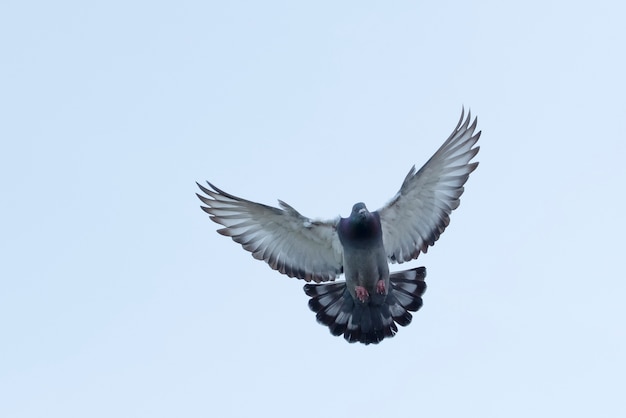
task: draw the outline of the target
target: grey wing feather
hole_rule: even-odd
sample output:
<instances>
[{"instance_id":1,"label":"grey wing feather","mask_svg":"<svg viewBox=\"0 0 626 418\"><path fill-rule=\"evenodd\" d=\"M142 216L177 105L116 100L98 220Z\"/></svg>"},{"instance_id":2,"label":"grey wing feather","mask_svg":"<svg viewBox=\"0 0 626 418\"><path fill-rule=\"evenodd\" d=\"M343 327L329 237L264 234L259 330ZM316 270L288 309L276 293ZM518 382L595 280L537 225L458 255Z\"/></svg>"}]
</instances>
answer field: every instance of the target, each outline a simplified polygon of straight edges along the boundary
<instances>
[{"instance_id":1,"label":"grey wing feather","mask_svg":"<svg viewBox=\"0 0 626 418\"><path fill-rule=\"evenodd\" d=\"M225 227L217 231L222 235L229 236L257 259L266 261L274 269L288 276L310 281L321 282L333 280L341 274L343 269L343 252L336 230L337 219L333 221L324 221L312 220L303 216L286 203L279 201L281 209L246 200L230 194L207 182L211 189L198 184L204 195L197 194L198 198L207 206L201 206L213 221Z\"/></svg>"},{"instance_id":2,"label":"grey wing feather","mask_svg":"<svg viewBox=\"0 0 626 418\"><path fill-rule=\"evenodd\" d=\"M480 136L481 132L474 133L477 123L475 118L472 124L470 111L465 120L463 111L457 126L445 142L417 173L413 165L396 196L379 211L383 233L383 242L389 259L393 262L401 263L417 258L420 252L426 252L429 246L433 245L448 225L450 213L459 206L465 184L470 174L478 166L478 162L470 163L471 159L478 153L479 147L474 147Z\"/></svg>"}]
</instances>

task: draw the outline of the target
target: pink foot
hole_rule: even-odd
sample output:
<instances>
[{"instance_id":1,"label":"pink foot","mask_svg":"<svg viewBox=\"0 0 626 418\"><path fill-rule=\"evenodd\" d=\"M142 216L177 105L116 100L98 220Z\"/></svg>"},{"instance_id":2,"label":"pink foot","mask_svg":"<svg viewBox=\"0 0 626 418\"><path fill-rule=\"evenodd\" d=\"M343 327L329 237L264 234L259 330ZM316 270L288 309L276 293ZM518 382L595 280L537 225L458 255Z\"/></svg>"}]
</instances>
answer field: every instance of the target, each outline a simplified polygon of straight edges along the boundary
<instances>
[{"instance_id":1,"label":"pink foot","mask_svg":"<svg viewBox=\"0 0 626 418\"><path fill-rule=\"evenodd\" d=\"M361 302L365 302L369 296L369 294L367 290L362 286L356 286L355 289L356 296Z\"/></svg>"},{"instance_id":2,"label":"pink foot","mask_svg":"<svg viewBox=\"0 0 626 418\"><path fill-rule=\"evenodd\" d=\"M376 285L376 287L377 293L381 294L385 294L385 289L386 291L384 280L379 280Z\"/></svg>"}]
</instances>

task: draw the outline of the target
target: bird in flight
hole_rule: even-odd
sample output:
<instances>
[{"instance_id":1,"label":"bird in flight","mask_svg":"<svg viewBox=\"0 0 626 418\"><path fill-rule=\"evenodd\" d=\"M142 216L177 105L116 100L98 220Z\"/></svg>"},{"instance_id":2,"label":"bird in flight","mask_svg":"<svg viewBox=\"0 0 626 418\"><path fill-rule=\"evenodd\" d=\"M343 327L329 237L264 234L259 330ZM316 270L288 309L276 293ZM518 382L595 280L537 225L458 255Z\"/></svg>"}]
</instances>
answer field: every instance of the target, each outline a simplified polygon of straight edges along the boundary
<instances>
[{"instance_id":1,"label":"bird in flight","mask_svg":"<svg viewBox=\"0 0 626 418\"><path fill-rule=\"evenodd\" d=\"M480 149L475 145L482 132L476 132L477 119L471 120L471 112L465 117L463 110L457 125L448 138L419 171L412 167L395 196L381 208L371 213L363 202L355 203L348 218L338 217L332 220L314 220L302 215L287 203L279 200L279 208L249 201L226 192L207 181L208 187L198 184L202 194L196 194L204 205L200 207L210 215L211 220L223 226L216 232L230 237L259 260L263 260L273 269L288 276L311 282L304 286L305 293L310 297L309 306L316 314L318 322L327 326L333 335L342 336L349 342L377 343L396 334L398 325L405 326L411 322L412 316L422 305L422 296L426 289L426 268L422 267L390 273L388 263L402 263L415 259L433 245L448 225L451 212L458 207L465 183L479 164L471 161ZM343 273L345 281L334 281Z\"/></svg>"}]
</instances>

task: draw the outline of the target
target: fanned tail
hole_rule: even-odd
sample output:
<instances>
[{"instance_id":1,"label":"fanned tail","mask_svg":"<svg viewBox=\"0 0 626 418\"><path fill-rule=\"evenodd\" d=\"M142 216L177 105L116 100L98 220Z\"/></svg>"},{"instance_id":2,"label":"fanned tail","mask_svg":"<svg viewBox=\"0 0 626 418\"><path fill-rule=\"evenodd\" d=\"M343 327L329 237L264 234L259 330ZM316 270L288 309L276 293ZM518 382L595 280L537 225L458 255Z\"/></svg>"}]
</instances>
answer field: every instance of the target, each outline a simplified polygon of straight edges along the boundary
<instances>
[{"instance_id":1,"label":"fanned tail","mask_svg":"<svg viewBox=\"0 0 626 418\"><path fill-rule=\"evenodd\" d=\"M411 312L415 312L422 307L422 296L426 289L425 279L426 275L425 266L412 269L390 274L390 288L386 297L381 301L372 301L365 303L356 303L347 289L345 282L336 282L320 284L305 284L304 289L305 293L311 297L309 304L310 309L317 313L316 317L318 322L328 327L331 333L336 336L342 335L349 343L360 342L366 344L377 344L385 338L393 337L398 330L396 325L407 326L412 320Z\"/></svg>"}]
</instances>

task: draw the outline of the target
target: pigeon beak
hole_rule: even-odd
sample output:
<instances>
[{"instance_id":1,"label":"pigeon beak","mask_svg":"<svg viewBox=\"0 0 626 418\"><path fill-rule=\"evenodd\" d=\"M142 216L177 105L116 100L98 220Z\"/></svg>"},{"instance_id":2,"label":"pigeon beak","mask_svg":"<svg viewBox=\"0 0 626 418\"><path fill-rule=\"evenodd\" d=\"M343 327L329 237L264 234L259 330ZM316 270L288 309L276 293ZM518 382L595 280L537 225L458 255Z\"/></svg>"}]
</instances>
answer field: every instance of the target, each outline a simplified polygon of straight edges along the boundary
<instances>
[{"instance_id":1,"label":"pigeon beak","mask_svg":"<svg viewBox=\"0 0 626 418\"><path fill-rule=\"evenodd\" d=\"M361 209L357 212L361 215L365 214L368 211L364 208Z\"/></svg>"}]
</instances>

